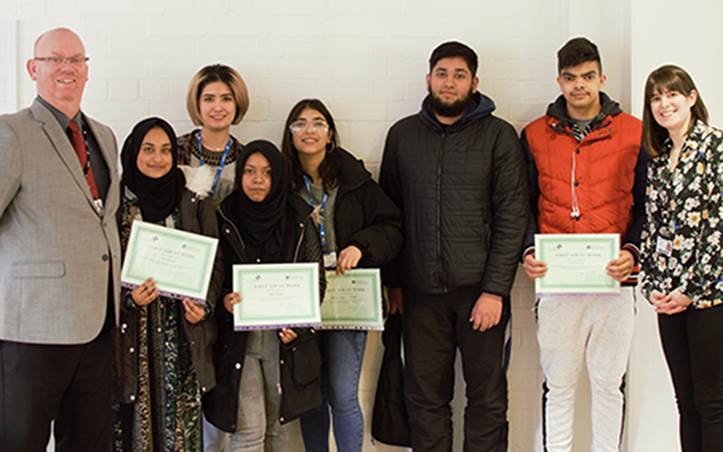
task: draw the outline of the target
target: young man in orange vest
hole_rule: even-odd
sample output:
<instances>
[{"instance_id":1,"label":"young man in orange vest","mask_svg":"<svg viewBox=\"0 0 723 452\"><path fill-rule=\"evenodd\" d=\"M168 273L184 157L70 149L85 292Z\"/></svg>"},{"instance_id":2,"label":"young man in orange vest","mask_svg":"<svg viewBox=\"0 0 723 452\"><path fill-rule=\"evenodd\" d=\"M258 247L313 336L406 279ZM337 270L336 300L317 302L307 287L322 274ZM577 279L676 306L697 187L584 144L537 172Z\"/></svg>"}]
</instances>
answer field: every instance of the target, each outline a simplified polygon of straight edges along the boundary
<instances>
[{"instance_id":1,"label":"young man in orange vest","mask_svg":"<svg viewBox=\"0 0 723 452\"><path fill-rule=\"evenodd\" d=\"M541 277L548 271L545 262L535 260L534 233L615 233L621 235L619 257L607 263L607 274L624 284L619 294L540 295L536 308L538 341L545 380L543 388L543 447L546 452L572 452L575 391L581 367L586 365L592 385L592 452L615 452L620 448L624 409L623 382L633 335L635 308L634 286L637 278L635 268L639 261L640 234L644 217L644 194L646 159L640 148L642 126L639 120L627 114L601 90L606 81L597 47L586 38L573 38L558 51L558 81L562 94L548 108L546 114L532 122L523 130L522 141L528 164L532 210L536 221L531 224L522 258L525 271L532 280Z\"/></svg>"}]
</instances>

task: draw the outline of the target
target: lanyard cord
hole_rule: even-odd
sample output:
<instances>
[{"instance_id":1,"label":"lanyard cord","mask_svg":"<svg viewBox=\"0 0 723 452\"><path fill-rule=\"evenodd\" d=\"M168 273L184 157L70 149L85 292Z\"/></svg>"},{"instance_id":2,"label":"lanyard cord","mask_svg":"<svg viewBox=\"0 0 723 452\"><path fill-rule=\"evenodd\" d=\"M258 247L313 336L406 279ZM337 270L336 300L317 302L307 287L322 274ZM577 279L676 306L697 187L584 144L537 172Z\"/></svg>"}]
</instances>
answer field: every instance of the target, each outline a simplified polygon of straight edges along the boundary
<instances>
[{"instance_id":1,"label":"lanyard cord","mask_svg":"<svg viewBox=\"0 0 723 452\"><path fill-rule=\"evenodd\" d=\"M233 142L232 138L229 136L220 161L217 168L210 194L214 194L215 191L220 181L221 175L226 162L227 157ZM202 135L201 131L199 128L197 138L197 143L199 154L200 166L204 166L205 162L203 158Z\"/></svg>"},{"instance_id":2,"label":"lanyard cord","mask_svg":"<svg viewBox=\"0 0 723 452\"><path fill-rule=\"evenodd\" d=\"M319 223L319 229L320 239L322 250L327 250L327 241L326 228L324 220L324 215L328 200L328 195L325 190L322 190L322 198L320 208L321 219ZM303 176L306 189L310 197L307 202L312 208L316 208L318 206L315 202L311 188L311 181L309 177L305 175Z\"/></svg>"}]
</instances>

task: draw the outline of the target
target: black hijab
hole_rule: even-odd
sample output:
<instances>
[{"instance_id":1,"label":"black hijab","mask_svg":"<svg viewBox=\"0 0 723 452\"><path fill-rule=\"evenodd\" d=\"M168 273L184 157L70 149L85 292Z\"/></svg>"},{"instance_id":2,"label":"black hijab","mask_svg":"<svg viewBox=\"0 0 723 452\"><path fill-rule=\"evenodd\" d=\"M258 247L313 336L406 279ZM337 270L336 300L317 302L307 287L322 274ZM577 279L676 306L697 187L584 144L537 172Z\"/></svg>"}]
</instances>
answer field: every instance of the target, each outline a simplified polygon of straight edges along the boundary
<instances>
[{"instance_id":1,"label":"black hijab","mask_svg":"<svg viewBox=\"0 0 723 452\"><path fill-rule=\"evenodd\" d=\"M180 202L184 190L185 178L181 170L177 167L178 159L177 138L171 125L163 119L156 117L150 117L136 124L124 143L121 155L123 169L122 184L130 189L138 198L142 216L144 221L156 223L161 221L170 215ZM156 179L143 175L137 166L137 157L146 134L155 127L163 129L170 140L172 150L173 162L170 171L162 177Z\"/></svg>"},{"instance_id":2,"label":"black hijab","mask_svg":"<svg viewBox=\"0 0 723 452\"><path fill-rule=\"evenodd\" d=\"M236 167L236 188L230 196L231 212L232 219L240 231L243 239L249 247L248 252L264 259L276 259L280 258L286 222L288 187L288 180L284 174L284 167L282 155L274 144L265 140L254 140L246 145L240 154ZM243 171L246 162L251 155L260 152L268 161L271 167L271 188L266 198L260 202L253 201L244 193L242 185Z\"/></svg>"}]
</instances>

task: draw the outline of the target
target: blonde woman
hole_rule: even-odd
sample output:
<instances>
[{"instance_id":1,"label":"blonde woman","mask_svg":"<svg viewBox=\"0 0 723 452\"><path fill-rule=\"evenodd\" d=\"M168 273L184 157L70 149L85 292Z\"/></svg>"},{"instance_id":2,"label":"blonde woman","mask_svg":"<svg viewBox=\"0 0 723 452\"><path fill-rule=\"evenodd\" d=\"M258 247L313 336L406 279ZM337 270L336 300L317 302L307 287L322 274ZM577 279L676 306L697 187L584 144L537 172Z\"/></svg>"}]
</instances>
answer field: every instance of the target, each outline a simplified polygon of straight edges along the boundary
<instances>
[{"instance_id":1,"label":"blonde woman","mask_svg":"<svg viewBox=\"0 0 723 452\"><path fill-rule=\"evenodd\" d=\"M231 125L239 124L248 110L249 104L249 97L246 85L237 71L227 65L216 64L205 66L194 75L190 83L187 95L187 110L193 124L200 127L178 138L179 152L179 165L202 168L202 170L193 172L192 188L207 192L217 206L234 188L235 167L238 156L243 146L231 133Z\"/></svg>"},{"instance_id":2,"label":"blonde woman","mask_svg":"<svg viewBox=\"0 0 723 452\"><path fill-rule=\"evenodd\" d=\"M236 162L243 146L231 133L231 125L239 124L249 108L249 97L246 85L239 73L231 67L221 64L213 64L201 68L191 79L187 93L186 106L190 119L197 128L178 138L178 163L184 171L191 187L195 191L205 193L212 198L213 205L218 206L235 187ZM208 452L221 451L225 435L208 422L204 422L204 450Z\"/></svg>"}]
</instances>

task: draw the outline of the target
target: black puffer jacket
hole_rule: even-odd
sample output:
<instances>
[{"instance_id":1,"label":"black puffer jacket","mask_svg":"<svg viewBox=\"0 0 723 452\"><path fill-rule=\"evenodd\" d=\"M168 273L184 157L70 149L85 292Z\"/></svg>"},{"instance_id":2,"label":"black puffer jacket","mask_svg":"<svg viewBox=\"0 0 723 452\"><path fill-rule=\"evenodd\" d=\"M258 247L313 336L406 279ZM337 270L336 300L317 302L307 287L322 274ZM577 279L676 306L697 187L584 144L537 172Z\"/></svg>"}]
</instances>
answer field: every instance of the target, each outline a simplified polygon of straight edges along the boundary
<instances>
[{"instance_id":1,"label":"black puffer jacket","mask_svg":"<svg viewBox=\"0 0 723 452\"><path fill-rule=\"evenodd\" d=\"M517 134L511 125L491 114L495 107L493 100L475 92L473 104L461 119L447 128L437 121L426 98L420 113L400 120L388 131L380 177L381 186L403 212L404 245L396 271L385 272L386 284L428 294L442 294L464 288L479 288L483 291L504 296L508 295L513 282L520 250L529 220L528 194L524 160Z\"/></svg>"},{"instance_id":2,"label":"black puffer jacket","mask_svg":"<svg viewBox=\"0 0 723 452\"><path fill-rule=\"evenodd\" d=\"M339 189L334 207L334 218L337 246L339 251L350 245L356 246L363 252L359 267L381 267L393 259L400 252L402 245L401 217L399 210L379 186L372 180L371 175L365 168L362 162L343 149L337 148L332 152L338 152L339 178Z\"/></svg>"},{"instance_id":3,"label":"black puffer jacket","mask_svg":"<svg viewBox=\"0 0 723 452\"><path fill-rule=\"evenodd\" d=\"M218 326L218 339L214 348L214 363L217 379L215 388L203 396L203 409L207 419L217 427L226 432L236 432L239 387L246 351L247 333L233 331L233 317L225 308L220 297L216 318ZM280 371L282 396L279 417L280 422L284 424L318 408L321 404L321 356L315 330L308 328L294 328L299 337L289 345L280 343ZM318 233L310 216L311 210L298 196L289 196L288 205L289 230L285 236L282 252L283 262L315 262L319 263L320 296L323 300L325 281ZM223 254L225 276L223 294L231 292L231 270L233 264L249 263L240 234L228 215L223 213L234 199L231 195L219 206L218 217L220 248Z\"/></svg>"}]
</instances>

